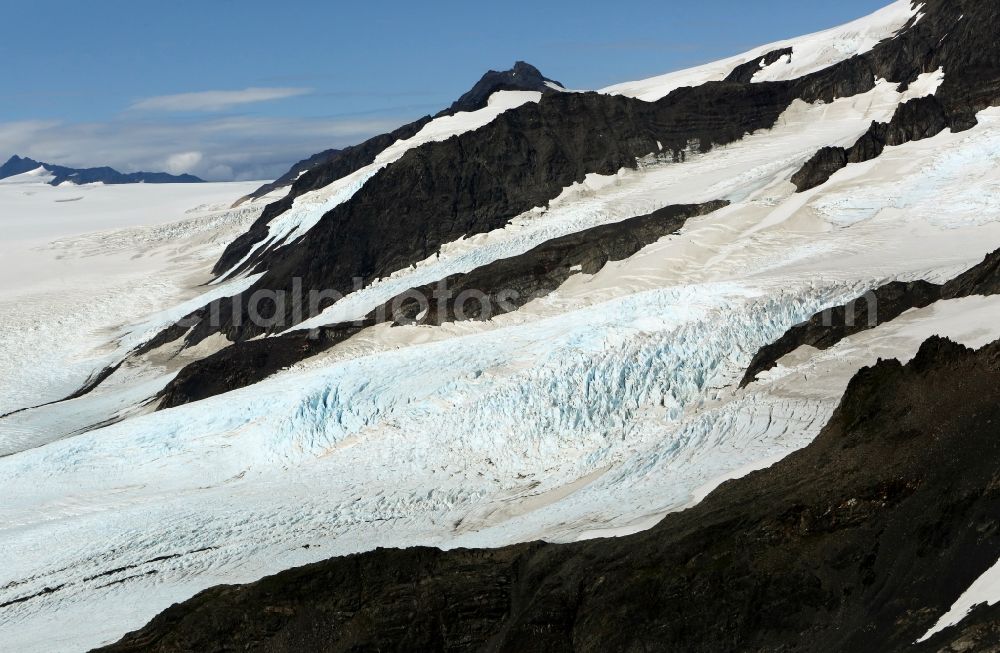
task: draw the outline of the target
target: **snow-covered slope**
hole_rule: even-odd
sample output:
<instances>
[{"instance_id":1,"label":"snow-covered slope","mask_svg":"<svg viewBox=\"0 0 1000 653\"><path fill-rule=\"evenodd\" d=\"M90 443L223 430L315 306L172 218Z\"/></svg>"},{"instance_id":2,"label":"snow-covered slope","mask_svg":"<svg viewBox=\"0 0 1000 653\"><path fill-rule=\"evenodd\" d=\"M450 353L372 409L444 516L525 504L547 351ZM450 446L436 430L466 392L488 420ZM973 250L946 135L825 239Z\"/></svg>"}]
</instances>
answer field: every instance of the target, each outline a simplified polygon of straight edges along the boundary
<instances>
[{"instance_id":1,"label":"snow-covered slope","mask_svg":"<svg viewBox=\"0 0 1000 653\"><path fill-rule=\"evenodd\" d=\"M252 187L254 183L53 187L45 184L47 176L38 171L0 180L0 226L5 232L0 244L0 348L0 414L62 398L83 386L89 375L113 359L116 349L109 342L117 329L185 298L201 294L191 287L207 279L207 268L225 245L259 214L260 208L227 211L233 195ZM9 451L6 437L0 444L0 451Z\"/></svg>"},{"instance_id":2,"label":"snow-covered slope","mask_svg":"<svg viewBox=\"0 0 1000 653\"><path fill-rule=\"evenodd\" d=\"M729 58L647 79L619 84L601 89L603 93L626 95L648 101L656 101L682 86L695 86L712 81L721 81L736 67L775 51L791 48L792 54L783 56L773 63L762 68L752 79L756 82L794 79L822 69L856 55L870 51L877 43L892 36L918 14L918 9L908 0L897 0L886 7L870 15L838 27L797 38L772 43Z\"/></svg>"},{"instance_id":3,"label":"snow-covered slope","mask_svg":"<svg viewBox=\"0 0 1000 653\"><path fill-rule=\"evenodd\" d=\"M208 584L248 580L288 566L380 544L494 545L532 538L572 539L636 528L704 493L705 487L807 443L827 418L852 371L882 355L910 357L925 334L942 333L973 345L996 337L997 300L930 310L871 332L871 343L850 343L782 369L751 395L730 388L755 349L825 305L839 303L889 278L946 278L976 262L1000 241L1000 223L967 218L959 198L950 212L901 212L925 191L950 188L955 161L973 161L1000 145L996 113L986 113L975 131L907 145L868 165L843 171L819 192L795 195L785 178L793 166L762 160L741 173L737 146L706 155L704 165L730 163L737 179L756 179L726 210L694 221L683 232L589 278L581 278L527 310L486 323L457 324L438 332L424 327L377 329L361 340L256 386L184 407L138 418L0 460L4 482L3 534L16 562L4 570L5 601L63 583L64 589L7 608L9 642L25 650L55 623L74 624L72 642L97 644ZM620 181L567 198L562 211L614 196L629 186ZM993 187L994 168L966 168L969 194ZM893 180L897 198L856 192L880 177ZM39 549L39 542L55 538L80 544L56 551ZM837 197L868 197L867 213ZM86 618L95 608L107 616L98 624ZM769 133L747 150L764 151ZM665 168L640 171L655 181ZM934 258L925 255L928 241L935 242Z\"/></svg>"}]
</instances>

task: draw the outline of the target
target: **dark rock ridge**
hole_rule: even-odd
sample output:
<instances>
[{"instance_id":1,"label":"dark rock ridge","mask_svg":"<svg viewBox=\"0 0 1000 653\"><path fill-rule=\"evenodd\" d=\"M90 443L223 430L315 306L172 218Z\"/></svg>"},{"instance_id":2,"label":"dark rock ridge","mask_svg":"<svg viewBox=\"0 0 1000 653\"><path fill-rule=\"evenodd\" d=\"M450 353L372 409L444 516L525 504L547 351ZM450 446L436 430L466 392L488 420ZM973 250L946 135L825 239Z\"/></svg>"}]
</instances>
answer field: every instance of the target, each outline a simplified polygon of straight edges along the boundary
<instances>
[{"instance_id":1,"label":"dark rock ridge","mask_svg":"<svg viewBox=\"0 0 1000 653\"><path fill-rule=\"evenodd\" d=\"M802 324L796 325L787 331L776 341L760 349L752 360L739 386L746 387L755 380L760 373L774 368L782 357L805 345L824 350L833 346L845 338L892 320L911 308L922 308L940 300L940 286L923 281L908 283L894 282L881 286L867 295L857 298L846 304L821 311Z\"/></svg>"},{"instance_id":2,"label":"dark rock ridge","mask_svg":"<svg viewBox=\"0 0 1000 653\"><path fill-rule=\"evenodd\" d=\"M845 338L893 320L910 309L926 307L938 301L976 295L994 295L1000 293L1000 250L996 250L971 269L942 285L922 281L888 283L846 304L829 308L814 315L807 321L788 330L776 341L760 349L752 360L739 386L746 387L754 381L760 373L774 368L782 357L805 345L824 350L835 345Z\"/></svg>"},{"instance_id":3,"label":"dark rock ridge","mask_svg":"<svg viewBox=\"0 0 1000 653\"><path fill-rule=\"evenodd\" d=\"M1000 555L1000 401L1000 342L975 352L940 338L931 338L908 365L885 360L856 374L832 418L813 443L768 469L723 484L694 508L671 514L651 530L626 537L565 544L526 543L493 550L380 549L289 570L245 586L217 586L163 612L143 628L101 650L111 652L334 651L633 651L878 652L907 650ZM937 635L933 643L996 641L995 609Z\"/></svg>"},{"instance_id":4,"label":"dark rock ridge","mask_svg":"<svg viewBox=\"0 0 1000 653\"><path fill-rule=\"evenodd\" d=\"M499 91L534 91L546 94L560 91L564 88L562 84L544 77L536 67L522 61L517 61L512 68L506 71L488 71L469 91L464 94L447 109L439 113L435 117L450 115L461 112L475 111L487 107L489 96ZM560 88L555 89L552 85Z\"/></svg>"},{"instance_id":5,"label":"dark rock ridge","mask_svg":"<svg viewBox=\"0 0 1000 653\"><path fill-rule=\"evenodd\" d=\"M298 196L323 187L372 163L380 153L398 140L411 138L431 120L429 115L403 126L389 133L376 136L356 146L350 146L338 151L325 161L313 166L296 178L286 196L266 206L261 215L251 226L248 231L237 238L225 250L213 268L213 273L219 275L231 269L243 259L255 244L265 239L268 233L268 223L289 209ZM246 270L254 261L250 261L232 272L237 273ZM261 188L250 196L267 194Z\"/></svg>"},{"instance_id":6,"label":"dark rock ridge","mask_svg":"<svg viewBox=\"0 0 1000 653\"><path fill-rule=\"evenodd\" d=\"M244 295L248 297L259 290L292 291L293 279L300 279L306 289L331 289L344 294L354 289L354 279L359 276L366 284L435 254L447 242L505 226L511 218L534 207L546 205L566 187L583 179L587 173L612 174L624 167L636 168L638 158L661 151L675 157L692 147L706 151L714 145L731 143L754 131L769 128L794 99L829 100L873 87L871 69L857 58L838 66L795 81L758 84L715 82L695 88L680 88L658 102L650 103L626 97L586 93L557 93L503 114L484 128L413 149L371 179L348 201L331 210L301 239L248 260L243 270L267 271ZM226 322L220 330L233 340L248 339L265 331L243 318L240 326ZM195 342L213 332L206 327L194 331ZM294 324L289 313L282 323ZM234 303L248 305L241 297ZM222 315L232 314L227 306Z\"/></svg>"},{"instance_id":7,"label":"dark rock ridge","mask_svg":"<svg viewBox=\"0 0 1000 653\"><path fill-rule=\"evenodd\" d=\"M285 173L275 180L263 185L251 193L241 198L234 203L234 207L238 206L244 202L262 197L273 191L290 186L306 171L319 165L324 164L336 158L343 151L339 149L328 149L310 156L296 163Z\"/></svg>"},{"instance_id":8,"label":"dark rock ridge","mask_svg":"<svg viewBox=\"0 0 1000 653\"><path fill-rule=\"evenodd\" d=\"M67 181L79 185L100 182L106 184L122 184L145 183L161 184L168 183L203 183L202 179L188 174L176 175L160 172L144 172L122 173L110 167L103 167L79 169L39 162L29 158L24 158L14 155L0 168L0 180L35 170L42 166L54 176L49 184L56 186Z\"/></svg>"},{"instance_id":9,"label":"dark rock ridge","mask_svg":"<svg viewBox=\"0 0 1000 653\"><path fill-rule=\"evenodd\" d=\"M523 254L491 263L467 273L451 275L440 282L408 290L356 323L339 324L310 331L293 331L278 336L235 343L210 356L186 365L158 396L160 409L173 407L251 385L293 364L327 350L353 336L363 328L382 323L439 325L445 322L487 318L513 310L556 289L574 273L594 274L608 262L626 259L653 242L680 229L689 217L706 214L728 205L724 200L697 205L668 206L647 215L593 228L551 240ZM185 335L180 328L144 349L143 353ZM476 292L477 299L456 305L466 291ZM438 291L447 288L446 297Z\"/></svg>"},{"instance_id":10,"label":"dark rock ridge","mask_svg":"<svg viewBox=\"0 0 1000 653\"><path fill-rule=\"evenodd\" d=\"M793 54L793 47L789 47L781 49L777 49L738 66L727 76L726 81L746 83L750 83L755 75L763 68L775 63L785 56L791 57Z\"/></svg>"},{"instance_id":11,"label":"dark rock ridge","mask_svg":"<svg viewBox=\"0 0 1000 653\"><path fill-rule=\"evenodd\" d=\"M356 276L367 283L433 255L446 242L501 227L517 214L536 206L544 206L564 188L592 173L608 174L637 165L637 159L662 150L676 157L693 145L702 151L740 139L749 132L770 127L793 100L827 101L871 90L878 77L909 85L922 73L944 67L947 74L936 96L951 125L961 128L975 124L975 112L993 102L998 91L997 4L985 2L929 0L922 6L922 17L870 51L796 80L753 84L725 81L678 89L656 103L590 93L555 93L506 113L478 130L415 148L367 182L352 199L328 212L304 237L251 256L240 271L266 272L236 303L246 306L245 298L260 290L291 292L294 279L300 279L306 289L331 289L343 294L353 289ZM248 339L265 331L244 316L217 329L233 340ZM205 324L191 333L193 343L215 331ZM240 260L230 250L216 270ZM246 236L233 245L241 255L249 250ZM291 324L290 313L280 322ZM251 232L261 234L260 223Z\"/></svg>"},{"instance_id":12,"label":"dark rock ridge","mask_svg":"<svg viewBox=\"0 0 1000 653\"><path fill-rule=\"evenodd\" d=\"M827 147L821 149L790 179L800 192L816 187L826 182L834 173L852 163L864 162L880 156L887 146L895 146L932 137L949 127L949 119L938 99L932 95L906 102L898 107L889 123L873 122L869 129L851 148ZM966 127L955 125L955 132Z\"/></svg>"},{"instance_id":13,"label":"dark rock ridge","mask_svg":"<svg viewBox=\"0 0 1000 653\"><path fill-rule=\"evenodd\" d=\"M387 303L379 313L389 316L397 324L413 323L435 325L456 321L483 319L513 310L552 292L575 274L596 274L609 262L627 259L648 245L681 229L688 218L713 212L728 205L728 201L715 201L697 205L674 205L662 208L650 214L596 227L550 240L521 255L496 261L465 273L450 275L441 281L410 290ZM474 293L480 297L473 301L458 301L463 293ZM443 286L448 292L447 298L437 301L436 291Z\"/></svg>"},{"instance_id":14,"label":"dark rock ridge","mask_svg":"<svg viewBox=\"0 0 1000 653\"><path fill-rule=\"evenodd\" d=\"M519 61L508 71L488 71L474 87L464 94L447 109L440 112L435 117L446 116L465 111L475 111L486 106L489 98L493 93L503 90L522 90L548 93L559 92L548 83L563 87L559 83L546 78L532 65ZM277 180L265 185L238 201L237 205L247 200L259 198L276 189L292 185L303 172L319 166L334 164L333 174L344 176L355 170L342 171L351 167L359 168L369 164L384 148L396 141L386 142L383 134L356 147L365 151L366 156L353 158L351 166L335 165L343 150L332 149L318 153L293 165L291 169ZM424 117L397 130L393 134L400 134L398 138L409 138L429 121L431 117ZM229 268L223 268L218 274ZM364 162L369 156L371 160Z\"/></svg>"},{"instance_id":15,"label":"dark rock ridge","mask_svg":"<svg viewBox=\"0 0 1000 653\"><path fill-rule=\"evenodd\" d=\"M348 339L365 328L376 324L372 319L366 319L359 322L322 327L309 332L298 331L267 339L247 341L233 344L211 355L187 365L177 375L157 396L159 410L170 408L197 401L256 383L277 372L305 359L323 352Z\"/></svg>"},{"instance_id":16,"label":"dark rock ridge","mask_svg":"<svg viewBox=\"0 0 1000 653\"><path fill-rule=\"evenodd\" d=\"M826 182L833 173L851 163L866 161L879 156L886 147L931 137L948 128L957 133L977 125L976 112L1000 103L1000 49L997 45L997 36L1000 32L1000 5L995 2L976 0L929 0L923 4L921 21L912 22L895 37L878 45L872 53L880 77L900 83L903 90L920 74L944 69L944 81L933 96L912 100L899 107L889 123L873 123L869 131L850 148L830 147L820 150L792 179L800 192Z\"/></svg>"}]
</instances>

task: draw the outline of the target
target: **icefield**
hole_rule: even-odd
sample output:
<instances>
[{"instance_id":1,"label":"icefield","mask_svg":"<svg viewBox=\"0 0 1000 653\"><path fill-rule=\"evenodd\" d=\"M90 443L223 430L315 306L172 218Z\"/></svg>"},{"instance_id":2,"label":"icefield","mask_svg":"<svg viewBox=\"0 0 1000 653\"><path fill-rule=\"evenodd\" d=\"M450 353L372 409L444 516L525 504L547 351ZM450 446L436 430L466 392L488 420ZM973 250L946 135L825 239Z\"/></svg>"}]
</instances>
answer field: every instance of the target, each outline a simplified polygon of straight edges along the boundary
<instances>
[{"instance_id":1,"label":"icefield","mask_svg":"<svg viewBox=\"0 0 1000 653\"><path fill-rule=\"evenodd\" d=\"M45 212L34 233L3 241L0 316L0 417L0 536L6 564L0 567L0 651L78 651L115 640L169 606L215 584L247 582L293 566L380 546L490 547L535 539L564 542L632 533L697 502L721 482L769 465L810 442L825 424L857 369L885 358L910 359L931 334L976 347L1000 338L1000 296L938 301L822 351L803 346L743 390L736 386L754 354L798 322L892 280L945 282L1000 246L1000 222L989 219L1000 206L1000 110L984 110L973 130L890 147L877 159L847 166L820 187L798 194L788 179L820 146L852 144L875 121L887 121L901 102L932 93L942 81L942 72L926 73L905 92L881 79L870 92L824 104L793 103L774 127L675 165L651 155L639 168L576 183L550 204L514 217L505 228L449 243L440 254L354 293L299 327L303 329L357 318L404 290L528 251L553 238L648 213L663 206L723 199L731 203L593 275L576 274L552 294L490 321L374 328L252 386L157 413L148 402L185 363L226 346L218 337L182 353L173 343L115 371L99 389L76 399L44 405L66 396L161 328L208 301L249 287L257 278L229 272L210 285L209 269L225 246L259 216L265 200L227 208L257 184L53 188L31 173L0 183L0 214ZM915 16L903 0L867 19L698 69L605 89L651 100L678 86L721 77L735 65L790 44L794 57L761 69L759 80L792 78L869 49ZM253 251L290 244L410 148L479 127L540 93L495 93L486 109L435 120L410 140L397 142L365 169L297 199ZM941 621L958 620L975 601L1000 599L993 569Z\"/></svg>"},{"instance_id":2,"label":"icefield","mask_svg":"<svg viewBox=\"0 0 1000 653\"><path fill-rule=\"evenodd\" d=\"M50 187L43 176L29 173L0 181L0 211L6 231L0 246L0 360L4 373L0 382L0 415L68 396L84 384L90 374L113 360L118 347L112 342L117 330L134 321L145 321L152 313L202 293L192 287L207 280L210 266L226 244L258 216L264 205L228 210L234 194L254 187L254 182L171 186L148 184L108 186L99 185ZM7 443L0 440L0 453Z\"/></svg>"}]
</instances>

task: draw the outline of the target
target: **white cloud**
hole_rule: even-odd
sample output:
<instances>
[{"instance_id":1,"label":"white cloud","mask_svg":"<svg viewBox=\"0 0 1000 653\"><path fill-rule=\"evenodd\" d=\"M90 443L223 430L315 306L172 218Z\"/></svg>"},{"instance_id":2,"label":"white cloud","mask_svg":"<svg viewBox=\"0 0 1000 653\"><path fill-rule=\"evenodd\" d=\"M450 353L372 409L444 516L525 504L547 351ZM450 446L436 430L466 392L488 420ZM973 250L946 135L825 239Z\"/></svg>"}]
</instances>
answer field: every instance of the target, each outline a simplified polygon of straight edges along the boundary
<instances>
[{"instance_id":1,"label":"white cloud","mask_svg":"<svg viewBox=\"0 0 1000 653\"><path fill-rule=\"evenodd\" d=\"M202 152L193 151L174 154L167 157L165 168L166 172L173 174L182 174L196 168L203 158Z\"/></svg>"},{"instance_id":2,"label":"white cloud","mask_svg":"<svg viewBox=\"0 0 1000 653\"><path fill-rule=\"evenodd\" d=\"M292 163L321 150L358 143L373 135L390 131L413 118L409 116L392 118L298 119L237 116L194 120L150 120L122 119L106 122L78 123L39 121L0 122L0 163L13 153L51 163L77 167L108 165L125 172L141 170L194 174L209 180L257 180L272 179L283 174Z\"/></svg>"},{"instance_id":3,"label":"white cloud","mask_svg":"<svg viewBox=\"0 0 1000 653\"><path fill-rule=\"evenodd\" d=\"M311 89L286 87L282 88L253 87L240 90L218 90L151 97L132 104L130 108L134 110L171 112L207 112L227 110L233 107L262 102L299 96L310 93Z\"/></svg>"}]
</instances>

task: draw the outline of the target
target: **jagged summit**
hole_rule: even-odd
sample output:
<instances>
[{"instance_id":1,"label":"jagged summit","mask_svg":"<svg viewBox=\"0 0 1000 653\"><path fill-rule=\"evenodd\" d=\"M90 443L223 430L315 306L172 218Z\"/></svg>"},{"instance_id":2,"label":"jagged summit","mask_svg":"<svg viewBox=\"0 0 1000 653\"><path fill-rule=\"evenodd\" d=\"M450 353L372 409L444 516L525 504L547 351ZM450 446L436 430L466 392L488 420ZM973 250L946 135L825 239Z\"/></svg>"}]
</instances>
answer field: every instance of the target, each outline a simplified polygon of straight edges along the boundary
<instances>
[{"instance_id":1,"label":"jagged summit","mask_svg":"<svg viewBox=\"0 0 1000 653\"><path fill-rule=\"evenodd\" d=\"M146 172L122 173L110 167L101 167L78 169L37 161L33 159L14 155L0 168L0 179L6 178L44 168L54 176L49 183L54 186L68 181L74 184L102 183L109 184L154 183L200 183L204 180L190 174L174 175L162 172Z\"/></svg>"},{"instance_id":2,"label":"jagged summit","mask_svg":"<svg viewBox=\"0 0 1000 653\"><path fill-rule=\"evenodd\" d=\"M26 173L35 170L42 165L38 162L28 158L23 158L15 154L5 163L0 168L0 179L2 179L17 175Z\"/></svg>"},{"instance_id":3,"label":"jagged summit","mask_svg":"<svg viewBox=\"0 0 1000 653\"><path fill-rule=\"evenodd\" d=\"M463 95L447 109L437 115L446 115L464 111L474 111L485 107L490 96L495 92L504 90L527 91L536 91L544 93L557 92L564 87L561 83L544 77L540 71L532 65L522 61L517 61L511 69L504 71L490 70L467 92Z\"/></svg>"}]
</instances>

